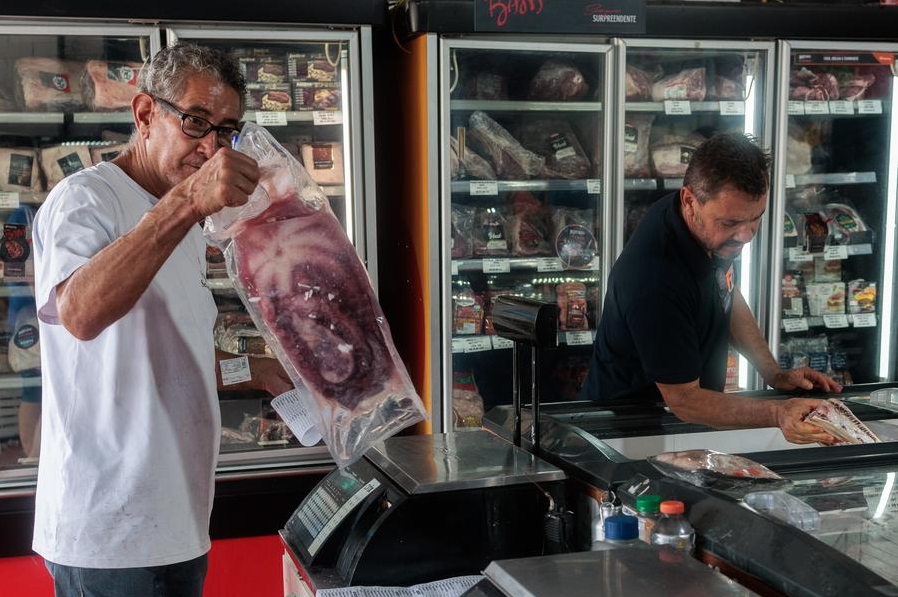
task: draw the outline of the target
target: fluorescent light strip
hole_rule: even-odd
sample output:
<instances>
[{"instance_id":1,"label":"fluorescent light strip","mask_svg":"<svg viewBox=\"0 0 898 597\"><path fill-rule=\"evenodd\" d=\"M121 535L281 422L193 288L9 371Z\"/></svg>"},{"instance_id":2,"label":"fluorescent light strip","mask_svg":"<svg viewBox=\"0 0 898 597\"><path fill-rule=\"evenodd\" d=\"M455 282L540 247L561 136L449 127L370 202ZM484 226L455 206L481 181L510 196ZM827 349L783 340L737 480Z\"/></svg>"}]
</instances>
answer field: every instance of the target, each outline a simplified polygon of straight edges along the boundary
<instances>
[{"instance_id":1,"label":"fluorescent light strip","mask_svg":"<svg viewBox=\"0 0 898 597\"><path fill-rule=\"evenodd\" d=\"M880 327L879 376L882 381L894 381L890 376L891 363L894 298L895 239L896 199L898 195L896 180L898 168L898 117L895 112L898 107L898 87L893 76L892 96L889 163L887 173L888 181L885 201L886 211L884 237L883 276L882 287L878 293L882 304Z\"/></svg>"},{"instance_id":2,"label":"fluorescent light strip","mask_svg":"<svg viewBox=\"0 0 898 597\"><path fill-rule=\"evenodd\" d=\"M875 520L881 518L889 504L892 489L894 485L896 474L895 472L888 472L881 496L872 517Z\"/></svg>"},{"instance_id":3,"label":"fluorescent light strip","mask_svg":"<svg viewBox=\"0 0 898 597\"><path fill-rule=\"evenodd\" d=\"M744 105L744 133L758 137L755 127L756 93L753 75L747 75L745 79L745 88L749 90ZM740 291L747 302L750 304L751 296L752 253L754 245L746 245L741 252L740 279ZM748 375L749 363L745 357L739 354L737 371L738 377L738 388L742 390L748 389Z\"/></svg>"}]
</instances>

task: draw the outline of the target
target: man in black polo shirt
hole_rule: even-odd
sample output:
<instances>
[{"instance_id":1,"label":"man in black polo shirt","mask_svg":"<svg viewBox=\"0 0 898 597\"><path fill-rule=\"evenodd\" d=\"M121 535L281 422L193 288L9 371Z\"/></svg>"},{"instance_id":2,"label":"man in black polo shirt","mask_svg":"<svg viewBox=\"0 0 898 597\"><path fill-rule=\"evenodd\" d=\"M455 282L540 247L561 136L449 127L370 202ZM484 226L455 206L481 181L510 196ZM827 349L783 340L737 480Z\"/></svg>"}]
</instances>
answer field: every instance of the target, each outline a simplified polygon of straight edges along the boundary
<instances>
[{"instance_id":1,"label":"man in black polo shirt","mask_svg":"<svg viewBox=\"0 0 898 597\"><path fill-rule=\"evenodd\" d=\"M809 368L782 370L774 358L733 278L733 261L755 234L767 206L770 158L748 136L739 133L715 135L700 146L691 159L680 191L658 200L649 210L612 268L589 371L580 397L595 401L639 398L656 402L659 396L681 420L722 428L778 426L788 440L797 443L831 443L836 440L818 427L802 421L802 417L821 402L816 399L761 400L724 394L728 343L751 361L768 385L782 391L819 389L828 392L841 392L841 386L827 376Z\"/></svg>"}]
</instances>

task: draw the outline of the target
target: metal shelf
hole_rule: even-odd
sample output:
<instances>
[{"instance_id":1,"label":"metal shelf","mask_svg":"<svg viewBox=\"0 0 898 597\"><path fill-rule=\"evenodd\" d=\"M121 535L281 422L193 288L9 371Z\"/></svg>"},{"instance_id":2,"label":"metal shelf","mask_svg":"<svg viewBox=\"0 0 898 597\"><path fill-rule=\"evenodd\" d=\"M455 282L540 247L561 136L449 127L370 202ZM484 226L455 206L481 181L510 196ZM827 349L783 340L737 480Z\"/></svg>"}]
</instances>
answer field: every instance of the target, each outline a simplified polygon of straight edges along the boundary
<instances>
[{"instance_id":1,"label":"metal shelf","mask_svg":"<svg viewBox=\"0 0 898 597\"><path fill-rule=\"evenodd\" d=\"M522 112L526 111L539 112L557 112L561 111L572 112L589 112L593 113L602 111L602 102L559 102L498 100L450 100L450 108L455 111L480 110L490 112Z\"/></svg>"}]
</instances>

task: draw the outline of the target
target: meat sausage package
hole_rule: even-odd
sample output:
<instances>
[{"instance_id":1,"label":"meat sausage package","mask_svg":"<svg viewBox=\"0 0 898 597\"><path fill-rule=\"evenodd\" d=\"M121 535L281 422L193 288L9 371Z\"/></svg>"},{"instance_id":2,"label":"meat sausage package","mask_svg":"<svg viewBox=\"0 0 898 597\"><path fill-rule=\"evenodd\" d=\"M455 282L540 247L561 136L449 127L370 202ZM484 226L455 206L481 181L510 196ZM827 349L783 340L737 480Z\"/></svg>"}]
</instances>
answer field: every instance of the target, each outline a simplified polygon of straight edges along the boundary
<instances>
[{"instance_id":1,"label":"meat sausage package","mask_svg":"<svg viewBox=\"0 0 898 597\"><path fill-rule=\"evenodd\" d=\"M390 331L361 260L329 206L328 199L297 160L262 127L247 122L235 148L257 160L262 171L260 183L247 204L238 208L226 208L206 220L204 234L223 250L230 279L257 326L294 383L309 410L317 414L314 421L338 466L345 467L360 458L369 446L428 416L393 345Z\"/></svg>"}]
</instances>

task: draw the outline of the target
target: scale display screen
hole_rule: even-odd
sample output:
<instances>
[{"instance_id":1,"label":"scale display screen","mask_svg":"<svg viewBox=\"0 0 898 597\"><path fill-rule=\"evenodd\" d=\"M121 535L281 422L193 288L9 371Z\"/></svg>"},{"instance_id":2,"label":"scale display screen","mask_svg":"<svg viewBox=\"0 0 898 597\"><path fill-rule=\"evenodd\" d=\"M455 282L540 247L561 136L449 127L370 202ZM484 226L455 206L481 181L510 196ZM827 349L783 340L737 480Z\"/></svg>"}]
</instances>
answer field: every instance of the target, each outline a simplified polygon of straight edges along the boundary
<instances>
[{"instance_id":1,"label":"scale display screen","mask_svg":"<svg viewBox=\"0 0 898 597\"><path fill-rule=\"evenodd\" d=\"M362 502L383 485L375 469L366 461L362 460L344 469L335 469L310 492L295 511L286 525L287 530L304 556L311 562L320 554L327 541L340 526Z\"/></svg>"}]
</instances>

